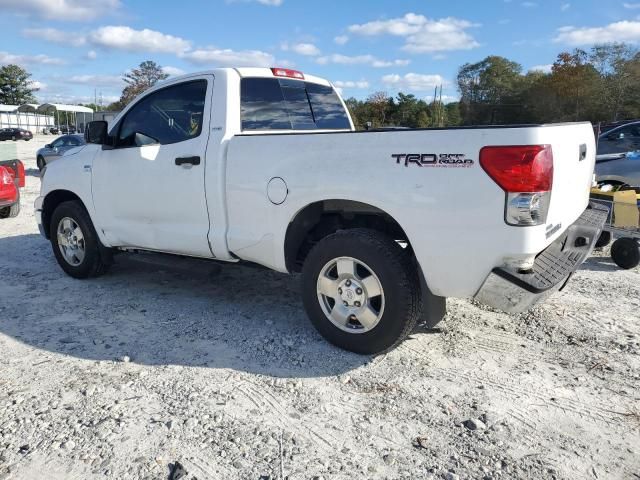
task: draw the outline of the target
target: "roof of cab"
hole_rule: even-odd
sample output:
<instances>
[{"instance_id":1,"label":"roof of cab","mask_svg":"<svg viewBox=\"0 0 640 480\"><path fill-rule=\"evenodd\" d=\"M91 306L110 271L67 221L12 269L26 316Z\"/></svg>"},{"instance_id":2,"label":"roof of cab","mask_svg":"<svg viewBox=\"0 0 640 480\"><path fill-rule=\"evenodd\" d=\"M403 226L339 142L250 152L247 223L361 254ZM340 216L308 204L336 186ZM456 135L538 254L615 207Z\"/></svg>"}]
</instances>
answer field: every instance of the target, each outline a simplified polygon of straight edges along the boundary
<instances>
[{"instance_id":1,"label":"roof of cab","mask_svg":"<svg viewBox=\"0 0 640 480\"><path fill-rule=\"evenodd\" d=\"M195 72L169 78L167 81L172 83L177 80L184 79L195 76L206 74L215 74L222 71L231 72L229 71L234 71L242 78L252 77L275 78L284 78L282 77L276 77L270 68L266 67L242 67L238 68L228 67ZM328 80L302 72L304 76L304 80L313 83L315 83L327 86L331 86L331 84ZM296 80L293 77L292 80Z\"/></svg>"}]
</instances>

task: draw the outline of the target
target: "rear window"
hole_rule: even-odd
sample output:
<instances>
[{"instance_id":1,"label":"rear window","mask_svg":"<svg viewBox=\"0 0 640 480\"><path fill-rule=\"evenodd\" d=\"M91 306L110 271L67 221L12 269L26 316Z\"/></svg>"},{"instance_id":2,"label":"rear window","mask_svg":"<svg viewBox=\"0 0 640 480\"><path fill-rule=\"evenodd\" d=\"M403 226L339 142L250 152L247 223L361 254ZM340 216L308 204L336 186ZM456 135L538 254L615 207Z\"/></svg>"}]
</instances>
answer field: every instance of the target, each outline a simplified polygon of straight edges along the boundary
<instances>
[{"instance_id":1,"label":"rear window","mask_svg":"<svg viewBox=\"0 0 640 480\"><path fill-rule=\"evenodd\" d=\"M241 82L241 108L242 130L279 130L350 129L350 124L344 108L338 96L332 87L297 80L264 78L243 78Z\"/></svg>"}]
</instances>

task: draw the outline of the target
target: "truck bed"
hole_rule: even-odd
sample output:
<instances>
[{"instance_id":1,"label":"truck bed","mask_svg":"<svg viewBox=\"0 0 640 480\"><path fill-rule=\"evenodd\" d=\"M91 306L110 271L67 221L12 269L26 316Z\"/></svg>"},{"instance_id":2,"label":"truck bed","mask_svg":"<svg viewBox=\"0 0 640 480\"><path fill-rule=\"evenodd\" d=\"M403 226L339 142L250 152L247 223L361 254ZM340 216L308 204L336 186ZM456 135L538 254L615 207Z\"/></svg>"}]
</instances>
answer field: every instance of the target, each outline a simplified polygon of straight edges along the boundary
<instances>
[{"instance_id":1,"label":"truck bed","mask_svg":"<svg viewBox=\"0 0 640 480\"><path fill-rule=\"evenodd\" d=\"M244 259L286 270L283 247L288 222L306 205L319 200L353 200L378 208L396 219L410 240L431 291L440 296L469 297L474 295L493 269L537 255L558 238L583 212L587 206L595 157L595 140L590 123L531 125L353 132L302 132L237 135L229 141L226 179L229 224L228 241L230 251ZM479 165L479 152L484 147L503 145L552 145L554 159L554 174L550 208L546 224L532 227L513 227L504 222L505 194ZM269 202L265 194L267 185L273 177L281 177L287 185L288 197L280 206ZM460 163L421 164L407 160L407 155L419 155L428 162L434 156L446 155Z\"/></svg>"}]
</instances>

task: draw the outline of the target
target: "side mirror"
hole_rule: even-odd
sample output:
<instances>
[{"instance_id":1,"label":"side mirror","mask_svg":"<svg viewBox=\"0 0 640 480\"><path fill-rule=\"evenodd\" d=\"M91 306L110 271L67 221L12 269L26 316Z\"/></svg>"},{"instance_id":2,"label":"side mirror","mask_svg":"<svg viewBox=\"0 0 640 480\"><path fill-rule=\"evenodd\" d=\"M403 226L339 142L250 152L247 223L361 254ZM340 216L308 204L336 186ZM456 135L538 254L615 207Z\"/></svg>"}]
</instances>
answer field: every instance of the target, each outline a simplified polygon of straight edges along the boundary
<instances>
[{"instance_id":1,"label":"side mirror","mask_svg":"<svg viewBox=\"0 0 640 480\"><path fill-rule=\"evenodd\" d=\"M86 143L103 145L107 143L108 133L108 125L106 121L92 121L87 124L84 136Z\"/></svg>"},{"instance_id":2,"label":"side mirror","mask_svg":"<svg viewBox=\"0 0 640 480\"><path fill-rule=\"evenodd\" d=\"M45 147L43 148L51 149L52 147L52 145L51 144L47 144L43 146Z\"/></svg>"}]
</instances>

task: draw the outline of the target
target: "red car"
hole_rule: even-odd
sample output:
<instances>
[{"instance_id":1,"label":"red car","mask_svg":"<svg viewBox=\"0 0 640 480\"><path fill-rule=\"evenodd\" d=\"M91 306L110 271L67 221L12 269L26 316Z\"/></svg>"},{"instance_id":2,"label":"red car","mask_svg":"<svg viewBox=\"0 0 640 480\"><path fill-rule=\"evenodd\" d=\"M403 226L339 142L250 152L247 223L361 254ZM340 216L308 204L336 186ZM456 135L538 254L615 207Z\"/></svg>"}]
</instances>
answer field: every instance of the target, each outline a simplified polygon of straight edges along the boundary
<instances>
[{"instance_id":1,"label":"red car","mask_svg":"<svg viewBox=\"0 0 640 480\"><path fill-rule=\"evenodd\" d=\"M19 189L25 185L25 174L24 165L18 160L4 161L0 163L0 219L18 216L20 209L20 193Z\"/></svg>"}]
</instances>

